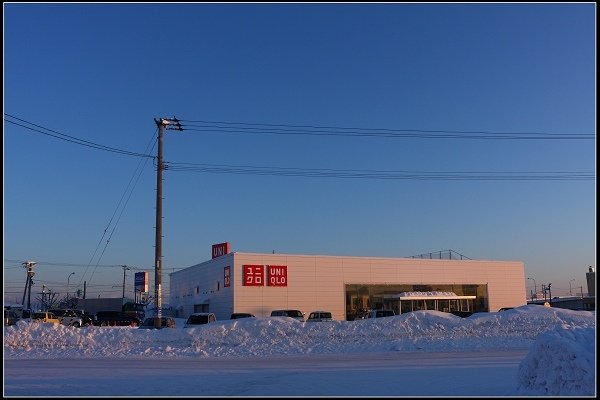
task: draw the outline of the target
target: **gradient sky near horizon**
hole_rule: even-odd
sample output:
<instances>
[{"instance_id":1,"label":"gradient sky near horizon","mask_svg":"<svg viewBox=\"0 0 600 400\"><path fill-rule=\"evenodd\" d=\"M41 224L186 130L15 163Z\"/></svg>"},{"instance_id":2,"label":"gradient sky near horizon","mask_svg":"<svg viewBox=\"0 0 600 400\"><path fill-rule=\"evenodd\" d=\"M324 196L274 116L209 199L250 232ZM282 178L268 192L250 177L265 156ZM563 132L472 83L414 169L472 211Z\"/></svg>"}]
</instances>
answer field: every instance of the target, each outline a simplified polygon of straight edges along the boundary
<instances>
[{"instance_id":1,"label":"gradient sky near horizon","mask_svg":"<svg viewBox=\"0 0 600 400\"><path fill-rule=\"evenodd\" d=\"M163 283L168 280L168 272L209 260L212 244L229 241L233 251L346 256L403 257L449 249L474 259L524 261L528 290L552 282L552 295L586 292L585 273L596 261L596 32L595 3L393 4L192 4L32 4L4 3L4 300L20 302L26 277L20 262L36 260L34 293L44 285L62 293L86 286L89 294L120 297L124 265L150 272L151 292L153 283L156 173L152 158L97 149L89 143L140 154L155 154L156 118L178 117L191 129L164 132L165 162L206 164L220 172L165 170L163 192ZM588 179L455 179L463 174L587 173ZM425 131L511 133L509 139L430 138ZM321 176L336 170L403 172L402 179ZM332 135L359 130L416 131L412 137ZM302 176L251 174L248 166L302 169ZM200 121L221 121L232 127L257 127L230 132L214 128L198 129ZM526 133L572 135L566 139L516 139ZM310 126L324 133L283 134ZM449 174L447 179L423 179L427 172ZM132 292L133 276L129 271L127 292ZM236 174L222 166L242 166Z\"/></svg>"}]
</instances>

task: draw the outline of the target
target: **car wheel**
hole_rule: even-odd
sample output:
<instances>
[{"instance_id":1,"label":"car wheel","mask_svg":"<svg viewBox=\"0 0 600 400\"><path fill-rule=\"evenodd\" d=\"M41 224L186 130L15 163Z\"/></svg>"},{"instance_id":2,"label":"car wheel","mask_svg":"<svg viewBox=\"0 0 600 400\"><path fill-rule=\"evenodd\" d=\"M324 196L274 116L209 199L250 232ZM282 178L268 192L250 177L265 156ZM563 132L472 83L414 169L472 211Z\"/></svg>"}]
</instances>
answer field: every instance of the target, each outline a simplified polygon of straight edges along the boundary
<instances>
[{"instance_id":1,"label":"car wheel","mask_svg":"<svg viewBox=\"0 0 600 400\"><path fill-rule=\"evenodd\" d=\"M103 327L108 326L108 323L106 321L103 322L99 325Z\"/></svg>"}]
</instances>

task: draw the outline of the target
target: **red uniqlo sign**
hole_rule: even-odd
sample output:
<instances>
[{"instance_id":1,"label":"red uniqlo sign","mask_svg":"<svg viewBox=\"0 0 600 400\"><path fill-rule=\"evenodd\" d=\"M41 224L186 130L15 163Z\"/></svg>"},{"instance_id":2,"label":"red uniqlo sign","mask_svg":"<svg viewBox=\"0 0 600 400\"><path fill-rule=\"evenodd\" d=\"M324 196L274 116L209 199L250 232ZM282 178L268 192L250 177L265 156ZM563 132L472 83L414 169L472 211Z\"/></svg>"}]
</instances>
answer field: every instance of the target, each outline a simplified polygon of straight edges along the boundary
<instances>
[{"instance_id":1,"label":"red uniqlo sign","mask_svg":"<svg viewBox=\"0 0 600 400\"><path fill-rule=\"evenodd\" d=\"M264 265L243 265L243 286L264 286Z\"/></svg>"},{"instance_id":2,"label":"red uniqlo sign","mask_svg":"<svg viewBox=\"0 0 600 400\"><path fill-rule=\"evenodd\" d=\"M267 284L269 286L287 286L287 266L282 266L268 265L267 268L268 279Z\"/></svg>"},{"instance_id":3,"label":"red uniqlo sign","mask_svg":"<svg viewBox=\"0 0 600 400\"><path fill-rule=\"evenodd\" d=\"M225 243L221 243L212 245L212 257L213 259L226 254L230 253L230 243L228 242L223 242Z\"/></svg>"}]
</instances>

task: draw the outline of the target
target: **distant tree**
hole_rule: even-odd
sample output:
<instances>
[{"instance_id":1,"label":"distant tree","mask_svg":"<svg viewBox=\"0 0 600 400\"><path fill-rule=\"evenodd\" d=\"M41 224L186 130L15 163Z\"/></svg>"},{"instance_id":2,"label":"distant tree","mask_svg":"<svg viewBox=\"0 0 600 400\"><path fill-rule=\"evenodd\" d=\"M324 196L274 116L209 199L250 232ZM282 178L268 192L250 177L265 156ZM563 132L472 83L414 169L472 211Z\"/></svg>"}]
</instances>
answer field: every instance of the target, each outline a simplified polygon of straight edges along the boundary
<instances>
[{"instance_id":1,"label":"distant tree","mask_svg":"<svg viewBox=\"0 0 600 400\"><path fill-rule=\"evenodd\" d=\"M52 292L52 290L47 291L49 292L42 293L41 297L37 296L35 300L39 303L42 310L47 310L53 308L55 308L59 302L58 297L58 293Z\"/></svg>"},{"instance_id":2,"label":"distant tree","mask_svg":"<svg viewBox=\"0 0 600 400\"><path fill-rule=\"evenodd\" d=\"M58 305L60 309L73 309L77 308L78 301L76 297L74 297L68 296L70 297L65 296L60 302Z\"/></svg>"}]
</instances>

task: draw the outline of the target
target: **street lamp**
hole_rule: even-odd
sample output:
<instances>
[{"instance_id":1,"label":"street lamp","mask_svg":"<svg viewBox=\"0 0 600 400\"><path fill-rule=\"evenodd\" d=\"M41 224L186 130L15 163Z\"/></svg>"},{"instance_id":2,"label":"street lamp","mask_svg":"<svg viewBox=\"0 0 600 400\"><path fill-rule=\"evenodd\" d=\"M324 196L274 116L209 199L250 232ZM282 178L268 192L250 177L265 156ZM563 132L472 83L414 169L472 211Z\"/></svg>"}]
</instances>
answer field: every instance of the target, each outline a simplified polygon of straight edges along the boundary
<instances>
[{"instance_id":1,"label":"street lamp","mask_svg":"<svg viewBox=\"0 0 600 400\"><path fill-rule=\"evenodd\" d=\"M69 284L70 276L76 273L73 272L69 274L67 281L67 301L69 298Z\"/></svg>"},{"instance_id":2,"label":"street lamp","mask_svg":"<svg viewBox=\"0 0 600 400\"><path fill-rule=\"evenodd\" d=\"M534 283L535 297L537 300L537 287L535 279L529 277L526 279L530 279L533 280ZM532 302L533 300L533 295L532 297Z\"/></svg>"},{"instance_id":3,"label":"street lamp","mask_svg":"<svg viewBox=\"0 0 600 400\"><path fill-rule=\"evenodd\" d=\"M570 291L569 289L570 296L572 296L572 291L571 282L575 281L575 279L571 279L569 282Z\"/></svg>"}]
</instances>

